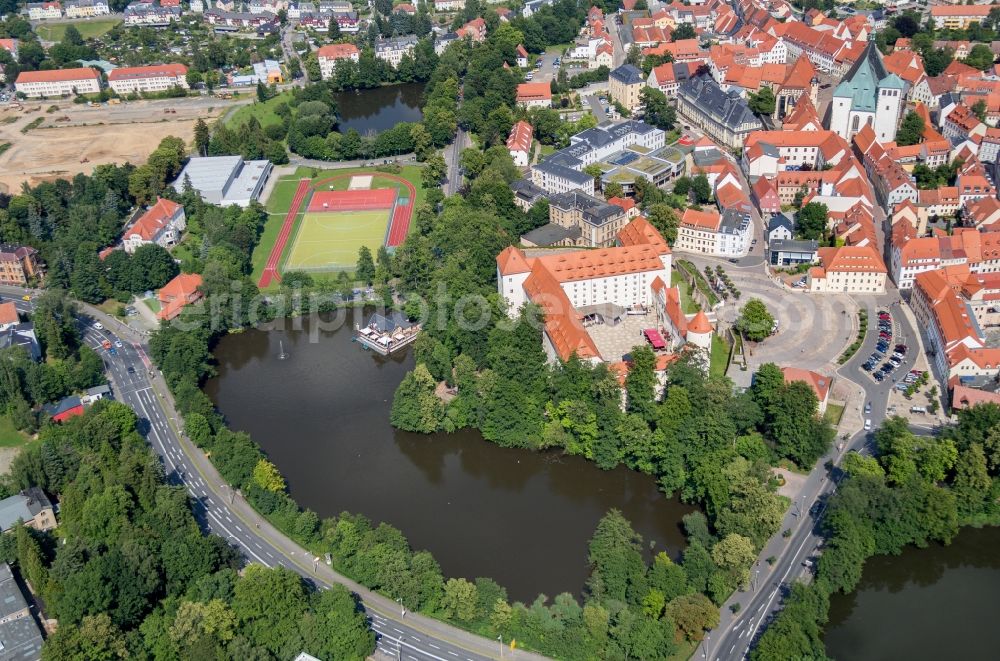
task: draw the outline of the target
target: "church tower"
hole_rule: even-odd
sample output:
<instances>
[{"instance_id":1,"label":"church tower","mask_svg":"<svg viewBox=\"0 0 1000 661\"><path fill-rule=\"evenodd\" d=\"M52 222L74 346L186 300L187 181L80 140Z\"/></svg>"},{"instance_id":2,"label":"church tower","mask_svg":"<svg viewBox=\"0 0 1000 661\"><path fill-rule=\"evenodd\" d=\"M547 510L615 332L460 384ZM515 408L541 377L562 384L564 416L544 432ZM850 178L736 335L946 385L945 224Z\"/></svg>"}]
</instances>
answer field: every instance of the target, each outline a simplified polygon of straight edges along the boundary
<instances>
[{"instance_id":1,"label":"church tower","mask_svg":"<svg viewBox=\"0 0 1000 661\"><path fill-rule=\"evenodd\" d=\"M894 141L901 112L905 104L906 85L903 80L885 68L882 57L873 40L869 42L861 56L834 91L830 113L830 129L849 141L867 124L872 127L880 143Z\"/></svg>"}]
</instances>

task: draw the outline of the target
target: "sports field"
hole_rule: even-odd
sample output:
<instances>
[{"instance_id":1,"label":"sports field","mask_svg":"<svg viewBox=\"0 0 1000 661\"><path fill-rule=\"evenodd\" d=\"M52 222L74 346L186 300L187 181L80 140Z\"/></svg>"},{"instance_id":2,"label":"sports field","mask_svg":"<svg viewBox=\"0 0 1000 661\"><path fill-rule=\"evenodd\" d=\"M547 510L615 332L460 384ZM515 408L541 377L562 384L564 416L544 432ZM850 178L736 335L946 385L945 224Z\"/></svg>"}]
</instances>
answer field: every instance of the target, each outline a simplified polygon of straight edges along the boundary
<instances>
[{"instance_id":1,"label":"sports field","mask_svg":"<svg viewBox=\"0 0 1000 661\"><path fill-rule=\"evenodd\" d=\"M374 256L380 246L384 243L389 216L389 209L375 209L327 212L306 212L301 221L283 270L353 269L357 261L359 246L368 246Z\"/></svg>"}]
</instances>

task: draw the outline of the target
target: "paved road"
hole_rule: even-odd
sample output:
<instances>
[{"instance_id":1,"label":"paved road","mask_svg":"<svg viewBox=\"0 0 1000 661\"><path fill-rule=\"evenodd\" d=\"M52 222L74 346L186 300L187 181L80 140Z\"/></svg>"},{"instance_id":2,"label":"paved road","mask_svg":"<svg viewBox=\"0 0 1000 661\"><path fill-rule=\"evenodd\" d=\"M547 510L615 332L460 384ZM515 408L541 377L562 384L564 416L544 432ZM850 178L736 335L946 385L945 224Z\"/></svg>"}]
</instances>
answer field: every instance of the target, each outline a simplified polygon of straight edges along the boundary
<instances>
[{"instance_id":1,"label":"paved road","mask_svg":"<svg viewBox=\"0 0 1000 661\"><path fill-rule=\"evenodd\" d=\"M445 196L449 196L457 194L461 186L463 177L461 171L460 158L462 150L469 146L471 142L467 132L461 127L459 127L455 138L451 145L445 148L444 153L447 169L446 180L443 187Z\"/></svg>"},{"instance_id":2,"label":"paved road","mask_svg":"<svg viewBox=\"0 0 1000 661\"><path fill-rule=\"evenodd\" d=\"M590 95L585 97L584 97L599 124L608 121L608 117L598 96L596 95Z\"/></svg>"},{"instance_id":3,"label":"paved road","mask_svg":"<svg viewBox=\"0 0 1000 661\"><path fill-rule=\"evenodd\" d=\"M360 596L377 638L377 651L387 657L419 661L476 661L501 658L499 644L427 617L402 611L399 605L335 573L323 562L292 542L256 513L239 494L226 485L204 454L179 433L179 423L162 376L150 360L139 336L130 328L89 306L81 305L81 329L85 343L102 355L115 399L130 406L140 419L140 429L162 461L169 482L187 487L195 516L205 529L225 539L249 561L272 567L280 565L297 572L322 590L337 582L343 584ZM29 312L32 305L19 299L27 290L0 286L0 292L10 296L22 312ZM539 655L509 649L502 652L502 659L544 659ZM104 340L122 343L113 357L100 346ZM99 319L105 328L96 328L94 321Z\"/></svg>"},{"instance_id":4,"label":"paved road","mask_svg":"<svg viewBox=\"0 0 1000 661\"><path fill-rule=\"evenodd\" d=\"M781 608L782 599L793 582L810 571L805 562L816 554L822 540L816 524L823 511L827 497L837 488L825 466L828 461L838 464L848 451L869 451L870 433L863 430L836 446L821 460L810 474L782 524L781 530L791 529L793 535L786 539L777 534L767 543L752 571L753 582L749 591L736 593L723 607L720 626L709 634L696 656L721 661L737 661L745 658L765 622ZM887 416L886 409L891 383L888 379L879 385L859 367L874 350L878 334L875 330L877 309L889 309L893 316L894 328L893 344L900 342L909 345L907 357L895 374L896 380L901 379L914 363L921 344L917 330L900 310L896 291L890 294L869 299L870 331L857 355L838 371L838 375L855 383L864 391L863 401L872 403L870 415L858 409L845 411L844 415L860 416L871 420L873 429L877 428ZM738 615L733 615L728 607L737 602L741 607ZM765 559L771 556L778 558L772 567ZM927 429L913 429L917 433L927 433Z\"/></svg>"}]
</instances>

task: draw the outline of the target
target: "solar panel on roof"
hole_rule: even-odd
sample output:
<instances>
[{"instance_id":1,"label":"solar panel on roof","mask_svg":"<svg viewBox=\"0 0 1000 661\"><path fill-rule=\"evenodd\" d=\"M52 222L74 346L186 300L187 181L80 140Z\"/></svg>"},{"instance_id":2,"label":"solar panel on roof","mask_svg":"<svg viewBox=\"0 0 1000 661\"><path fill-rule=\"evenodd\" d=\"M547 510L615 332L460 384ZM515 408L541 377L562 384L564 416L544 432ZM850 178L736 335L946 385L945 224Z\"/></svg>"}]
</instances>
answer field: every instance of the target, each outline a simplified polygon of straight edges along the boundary
<instances>
[{"instance_id":1,"label":"solar panel on roof","mask_svg":"<svg viewBox=\"0 0 1000 661\"><path fill-rule=\"evenodd\" d=\"M621 154L612 160L612 164L621 166L626 165L634 161L639 158L639 154L630 151L626 151Z\"/></svg>"}]
</instances>

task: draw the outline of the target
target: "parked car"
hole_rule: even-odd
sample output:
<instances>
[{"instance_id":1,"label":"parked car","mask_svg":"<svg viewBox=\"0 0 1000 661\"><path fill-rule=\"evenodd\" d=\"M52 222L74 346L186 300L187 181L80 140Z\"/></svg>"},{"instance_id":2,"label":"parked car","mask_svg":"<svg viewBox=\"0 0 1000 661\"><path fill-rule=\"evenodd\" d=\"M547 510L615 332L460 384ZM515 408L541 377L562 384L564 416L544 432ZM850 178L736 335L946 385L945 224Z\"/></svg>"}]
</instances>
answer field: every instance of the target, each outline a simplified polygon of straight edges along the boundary
<instances>
[{"instance_id":1,"label":"parked car","mask_svg":"<svg viewBox=\"0 0 1000 661\"><path fill-rule=\"evenodd\" d=\"M872 428L872 424L871 419L866 419L864 425L864 430L869 432Z\"/></svg>"},{"instance_id":2,"label":"parked car","mask_svg":"<svg viewBox=\"0 0 1000 661\"><path fill-rule=\"evenodd\" d=\"M873 369L874 365L872 362L866 362L861 366L864 371L869 371L869 372Z\"/></svg>"},{"instance_id":3,"label":"parked car","mask_svg":"<svg viewBox=\"0 0 1000 661\"><path fill-rule=\"evenodd\" d=\"M867 414L865 415L870 414L872 408L871 403L872 402L867 402L864 409L864 413Z\"/></svg>"}]
</instances>

